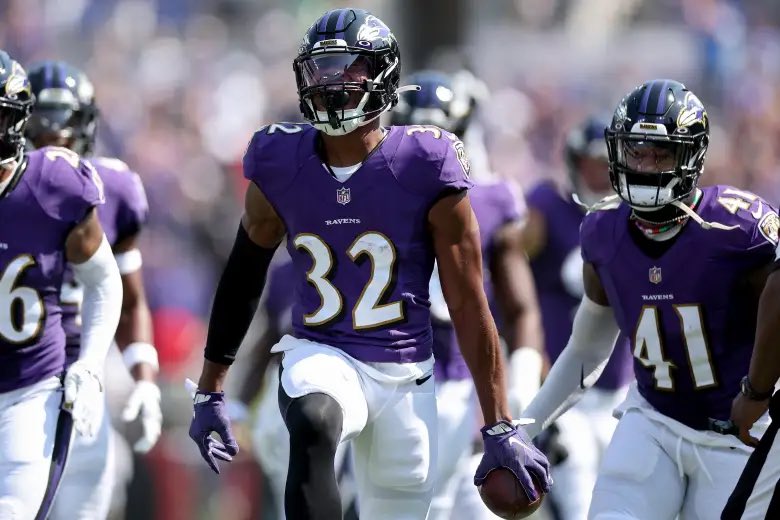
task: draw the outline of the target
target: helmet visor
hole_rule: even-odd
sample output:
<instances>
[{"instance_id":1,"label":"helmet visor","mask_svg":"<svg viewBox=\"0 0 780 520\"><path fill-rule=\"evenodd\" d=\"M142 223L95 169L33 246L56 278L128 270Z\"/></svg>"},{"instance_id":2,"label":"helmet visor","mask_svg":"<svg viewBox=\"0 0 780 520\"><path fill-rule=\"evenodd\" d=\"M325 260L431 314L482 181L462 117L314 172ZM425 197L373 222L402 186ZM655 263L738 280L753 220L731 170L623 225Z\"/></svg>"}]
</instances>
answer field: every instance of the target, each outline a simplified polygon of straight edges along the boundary
<instances>
[{"instance_id":1,"label":"helmet visor","mask_svg":"<svg viewBox=\"0 0 780 520\"><path fill-rule=\"evenodd\" d=\"M350 84L363 85L365 81L373 79L372 70L372 60L366 55L343 52L330 52L308 57L300 62L300 72L304 87L328 86Z\"/></svg>"}]
</instances>

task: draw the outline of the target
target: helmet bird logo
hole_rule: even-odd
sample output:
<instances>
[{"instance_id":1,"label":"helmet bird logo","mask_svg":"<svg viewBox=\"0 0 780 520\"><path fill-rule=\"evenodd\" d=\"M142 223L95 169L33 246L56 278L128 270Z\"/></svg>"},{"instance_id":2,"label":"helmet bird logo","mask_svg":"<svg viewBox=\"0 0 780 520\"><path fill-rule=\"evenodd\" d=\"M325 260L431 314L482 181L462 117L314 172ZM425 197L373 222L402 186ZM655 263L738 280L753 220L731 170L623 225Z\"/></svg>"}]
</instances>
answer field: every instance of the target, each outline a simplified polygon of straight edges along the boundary
<instances>
[{"instance_id":1,"label":"helmet bird logo","mask_svg":"<svg viewBox=\"0 0 780 520\"><path fill-rule=\"evenodd\" d=\"M676 123L679 128L686 128L696 123L700 122L706 126L707 115L703 105L696 95L689 91L687 92L683 102L685 107L679 112Z\"/></svg>"}]
</instances>

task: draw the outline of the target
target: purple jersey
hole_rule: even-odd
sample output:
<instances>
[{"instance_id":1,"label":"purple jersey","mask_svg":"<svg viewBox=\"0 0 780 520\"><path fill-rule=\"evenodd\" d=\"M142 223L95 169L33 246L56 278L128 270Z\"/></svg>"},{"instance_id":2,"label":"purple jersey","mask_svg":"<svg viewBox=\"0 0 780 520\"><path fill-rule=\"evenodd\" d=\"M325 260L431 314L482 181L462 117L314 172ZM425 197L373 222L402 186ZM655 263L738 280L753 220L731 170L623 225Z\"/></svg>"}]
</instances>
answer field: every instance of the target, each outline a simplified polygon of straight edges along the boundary
<instances>
[{"instance_id":1,"label":"purple jersey","mask_svg":"<svg viewBox=\"0 0 780 520\"><path fill-rule=\"evenodd\" d=\"M488 184L476 184L469 192L470 201L479 225L484 272L485 291L496 315L489 267L492 259L496 235L500 228L506 224L521 219L517 201L508 184L501 182ZM453 379L459 380L470 377L470 373L460 351L454 329L451 323L433 322L435 373L438 381Z\"/></svg>"},{"instance_id":2,"label":"purple jersey","mask_svg":"<svg viewBox=\"0 0 780 520\"><path fill-rule=\"evenodd\" d=\"M117 159L101 158L92 158L88 161L93 165L103 183L106 203L98 207L98 217L108 240L113 247L126 238L137 234L145 223L148 212L148 207L145 193L139 177L135 172L131 171L125 163ZM70 268L66 268L60 299L62 307L62 323L66 336L68 364L78 359L81 330L80 308L83 298L83 288L77 283Z\"/></svg>"},{"instance_id":3,"label":"purple jersey","mask_svg":"<svg viewBox=\"0 0 780 520\"><path fill-rule=\"evenodd\" d=\"M581 226L583 258L595 266L621 329L630 338L639 392L659 412L695 429L707 429L708 418L728 420L733 396L739 392L739 381L748 370L754 339L758 296L747 282L747 275L771 263L774 259L778 225L777 213L767 203L755 195L726 186L705 187L696 211L706 221L738 226L732 230L704 230L697 222L689 221L672 243L649 245L667 248L662 251L648 249L648 242L629 222L630 209L625 203L589 214Z\"/></svg>"},{"instance_id":4,"label":"purple jersey","mask_svg":"<svg viewBox=\"0 0 780 520\"><path fill-rule=\"evenodd\" d=\"M362 361L381 362L418 362L431 356L431 333L428 288L434 257L427 217L431 205L448 192L467 189L471 184L467 176L468 165L461 142L448 133L434 127L390 127L382 143L367 157L360 168L342 183L327 170L317 152L319 140L318 132L311 126L284 123L269 125L254 135L244 158L244 175L258 186L286 226L288 250L295 266L296 294L292 315L294 334L298 337L331 345Z\"/></svg>"},{"instance_id":5,"label":"purple jersey","mask_svg":"<svg viewBox=\"0 0 780 520\"><path fill-rule=\"evenodd\" d=\"M582 208L572 200L571 195L562 191L552 181L544 181L533 187L527 194L527 206L538 212L545 220L546 242L544 249L530 262L542 315L546 353L553 364L568 342L572 329L574 315L584 293L582 282L582 263L579 230L585 214ZM621 336L605 369L595 386L609 390L624 387L632 378L632 358L627 339Z\"/></svg>"},{"instance_id":6,"label":"purple jersey","mask_svg":"<svg viewBox=\"0 0 780 520\"><path fill-rule=\"evenodd\" d=\"M59 295L66 263L64 245L70 230L87 216L91 208L102 203L102 190L92 168L67 149L49 147L27 153L27 168L15 189L0 201L0 393L28 386L63 371L65 363L65 339L61 323Z\"/></svg>"}]
</instances>

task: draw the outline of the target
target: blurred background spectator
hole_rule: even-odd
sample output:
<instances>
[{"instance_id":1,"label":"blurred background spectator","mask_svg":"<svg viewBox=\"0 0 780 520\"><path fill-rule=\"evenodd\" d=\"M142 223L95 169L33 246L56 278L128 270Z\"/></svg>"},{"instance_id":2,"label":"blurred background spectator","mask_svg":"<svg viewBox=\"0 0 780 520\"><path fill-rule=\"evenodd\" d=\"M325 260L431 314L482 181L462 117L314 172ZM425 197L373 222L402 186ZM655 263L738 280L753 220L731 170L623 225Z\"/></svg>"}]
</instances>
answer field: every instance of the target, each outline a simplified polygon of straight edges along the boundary
<instances>
[{"instance_id":1,"label":"blurred background spectator","mask_svg":"<svg viewBox=\"0 0 780 520\"><path fill-rule=\"evenodd\" d=\"M451 72L466 67L487 83L491 93L480 114L492 170L522 186L547 176L564 178L561 150L564 133L589 113L611 113L621 96L635 85L654 77L674 77L697 92L708 109L713 127L704 183L726 182L755 191L774 203L780 202L780 3L772 0L424 0L6 0L0 4L0 45L25 65L40 59L64 59L85 70L95 84L101 115L98 154L122 158L142 176L152 209L149 226L142 235L147 290L155 321L155 339L161 358L166 432L158 447L145 459L135 458L131 474L128 451L125 471L129 484L126 509L119 499L115 518L146 519L268 518L260 471L250 458L248 445L221 478L210 473L186 435L191 411L181 379L198 374L211 296L237 226L245 184L241 174L241 157L252 132L269 122L300 119L291 63L305 28L325 10L349 5L369 9L394 28L401 44L404 73L422 67L440 67ZM123 390L119 377L111 390L120 396Z\"/></svg>"}]
</instances>

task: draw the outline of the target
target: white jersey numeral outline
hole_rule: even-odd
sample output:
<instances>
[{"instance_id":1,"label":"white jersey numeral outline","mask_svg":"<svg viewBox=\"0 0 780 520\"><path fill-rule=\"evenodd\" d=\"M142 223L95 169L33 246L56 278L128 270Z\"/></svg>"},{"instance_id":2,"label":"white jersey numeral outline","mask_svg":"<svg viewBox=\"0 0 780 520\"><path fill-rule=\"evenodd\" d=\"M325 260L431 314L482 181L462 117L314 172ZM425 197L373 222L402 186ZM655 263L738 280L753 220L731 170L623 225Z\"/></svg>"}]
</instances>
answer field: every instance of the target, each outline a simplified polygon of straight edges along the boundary
<instances>
[{"instance_id":1,"label":"white jersey numeral outline","mask_svg":"<svg viewBox=\"0 0 780 520\"><path fill-rule=\"evenodd\" d=\"M24 272L24 271L35 265L36 261L31 255L27 254L14 258L6 267L0 276L0 336L4 341L14 344L26 343L39 335L43 326L45 315L45 309L44 304L38 292L30 287L16 285ZM15 309L21 320L14 320Z\"/></svg>"},{"instance_id":2,"label":"white jersey numeral outline","mask_svg":"<svg viewBox=\"0 0 780 520\"><path fill-rule=\"evenodd\" d=\"M659 314L656 306L642 306L634 337L634 345L633 356L646 368L652 369L655 382L656 389L666 391L675 391L672 369L677 367L670 361L665 358L659 323ZM717 386L703 321L700 304L672 305L680 321L687 358L695 388L700 390Z\"/></svg>"},{"instance_id":3,"label":"white jersey numeral outline","mask_svg":"<svg viewBox=\"0 0 780 520\"><path fill-rule=\"evenodd\" d=\"M367 231L357 236L346 252L348 257L355 263L361 256L366 255L371 263L371 275L352 311L353 329L360 330L375 328L405 319L402 301L379 304L393 280L393 269L397 258L395 248L389 238L377 231ZM343 296L328 278L335 264L332 251L325 241L314 233L301 233L294 238L293 243L297 249L303 249L312 257L313 263L307 274L307 279L319 293L321 300L320 307L303 317L304 324L308 326L320 326L339 316L343 308Z\"/></svg>"}]
</instances>

